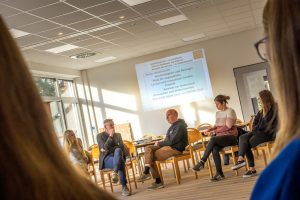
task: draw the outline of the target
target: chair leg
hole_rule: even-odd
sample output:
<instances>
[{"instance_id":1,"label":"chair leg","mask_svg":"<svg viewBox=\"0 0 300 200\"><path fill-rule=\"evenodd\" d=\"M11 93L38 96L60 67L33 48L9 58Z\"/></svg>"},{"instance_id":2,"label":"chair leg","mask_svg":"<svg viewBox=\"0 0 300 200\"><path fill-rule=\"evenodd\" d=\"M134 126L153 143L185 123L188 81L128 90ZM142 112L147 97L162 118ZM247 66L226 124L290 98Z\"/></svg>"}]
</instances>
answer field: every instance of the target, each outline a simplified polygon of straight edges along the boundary
<instances>
[{"instance_id":1,"label":"chair leg","mask_svg":"<svg viewBox=\"0 0 300 200\"><path fill-rule=\"evenodd\" d=\"M249 163L247 157L245 157L245 163L246 161L245 170L248 171L249 169Z\"/></svg>"},{"instance_id":2,"label":"chair leg","mask_svg":"<svg viewBox=\"0 0 300 200\"><path fill-rule=\"evenodd\" d=\"M192 159L191 157L193 166L195 166L196 162L195 164L195 158L192 154ZM198 179L198 175L197 172L193 172L195 173L195 178ZM197 151L196 154L197 156Z\"/></svg>"},{"instance_id":3,"label":"chair leg","mask_svg":"<svg viewBox=\"0 0 300 200\"><path fill-rule=\"evenodd\" d=\"M198 153L196 152L194 153L195 157L194 155L195 159L195 160L198 164L199 160ZM195 163L192 164L195 165ZM199 153L200 153L200 152L199 151Z\"/></svg>"},{"instance_id":4,"label":"chair leg","mask_svg":"<svg viewBox=\"0 0 300 200\"><path fill-rule=\"evenodd\" d=\"M175 171L174 163L172 163L173 173L174 178L176 178Z\"/></svg>"},{"instance_id":5,"label":"chair leg","mask_svg":"<svg viewBox=\"0 0 300 200\"><path fill-rule=\"evenodd\" d=\"M185 161L183 159L184 170L186 174L187 171Z\"/></svg>"},{"instance_id":6,"label":"chair leg","mask_svg":"<svg viewBox=\"0 0 300 200\"><path fill-rule=\"evenodd\" d=\"M231 153L234 165L236 165L236 163L235 154L233 150L231 150ZM235 170L236 176L238 176L238 170Z\"/></svg>"},{"instance_id":7,"label":"chair leg","mask_svg":"<svg viewBox=\"0 0 300 200\"><path fill-rule=\"evenodd\" d=\"M266 155L264 149L262 149L263 156L265 165L266 168L267 165L267 160Z\"/></svg>"},{"instance_id":8,"label":"chair leg","mask_svg":"<svg viewBox=\"0 0 300 200\"><path fill-rule=\"evenodd\" d=\"M174 163L175 168L176 180L177 184L180 184L180 180L181 178L179 169L178 162L177 161L173 161Z\"/></svg>"},{"instance_id":9,"label":"chair leg","mask_svg":"<svg viewBox=\"0 0 300 200\"><path fill-rule=\"evenodd\" d=\"M210 158L207 159L208 163L207 161L209 171L210 177L213 178L213 174L211 165Z\"/></svg>"},{"instance_id":10,"label":"chair leg","mask_svg":"<svg viewBox=\"0 0 300 200\"><path fill-rule=\"evenodd\" d=\"M133 180L134 180L135 187L137 190L137 185L135 175L135 171L133 170L135 170L132 165Z\"/></svg>"},{"instance_id":11,"label":"chair leg","mask_svg":"<svg viewBox=\"0 0 300 200\"><path fill-rule=\"evenodd\" d=\"M103 189L106 190L105 180L104 175L104 174L101 170L100 172L101 180L103 185Z\"/></svg>"},{"instance_id":12,"label":"chair leg","mask_svg":"<svg viewBox=\"0 0 300 200\"><path fill-rule=\"evenodd\" d=\"M128 182L130 192L132 192L131 183L130 177L129 174L128 168L129 167L125 166L126 175Z\"/></svg>"},{"instance_id":13,"label":"chair leg","mask_svg":"<svg viewBox=\"0 0 300 200\"><path fill-rule=\"evenodd\" d=\"M164 181L162 173L161 166L159 161L156 161L155 163L157 167L160 178L162 183L164 184Z\"/></svg>"},{"instance_id":14,"label":"chair leg","mask_svg":"<svg viewBox=\"0 0 300 200\"><path fill-rule=\"evenodd\" d=\"M188 169L189 171L190 167L189 159L186 160Z\"/></svg>"},{"instance_id":15,"label":"chair leg","mask_svg":"<svg viewBox=\"0 0 300 200\"><path fill-rule=\"evenodd\" d=\"M111 192L113 192L113 187L111 179L111 176L109 172L108 175L108 176L111 189Z\"/></svg>"},{"instance_id":16,"label":"chair leg","mask_svg":"<svg viewBox=\"0 0 300 200\"><path fill-rule=\"evenodd\" d=\"M137 162L137 164L140 177L142 174L141 160L139 158Z\"/></svg>"}]
</instances>

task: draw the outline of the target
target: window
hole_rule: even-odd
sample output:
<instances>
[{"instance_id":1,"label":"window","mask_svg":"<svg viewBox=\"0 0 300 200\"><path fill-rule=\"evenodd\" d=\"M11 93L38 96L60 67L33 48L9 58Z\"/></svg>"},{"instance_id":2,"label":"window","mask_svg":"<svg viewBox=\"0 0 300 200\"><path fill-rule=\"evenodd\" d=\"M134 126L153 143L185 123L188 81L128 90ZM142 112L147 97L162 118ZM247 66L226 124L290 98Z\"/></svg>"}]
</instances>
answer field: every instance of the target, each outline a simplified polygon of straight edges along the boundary
<instances>
[{"instance_id":1,"label":"window","mask_svg":"<svg viewBox=\"0 0 300 200\"><path fill-rule=\"evenodd\" d=\"M62 140L64 131L67 129L73 130L75 132L76 136L82 139L82 141L86 141L86 140L83 134L81 123L81 116L79 111L78 100L74 88L74 84L72 80L66 80L53 78L41 77L34 77L34 80L41 96L42 96L44 100L52 120L55 131L59 139Z\"/></svg>"},{"instance_id":2,"label":"window","mask_svg":"<svg viewBox=\"0 0 300 200\"><path fill-rule=\"evenodd\" d=\"M35 77L34 76L34 80L38 88L40 95L44 97L55 97L57 96L56 85L56 79L51 78Z\"/></svg>"},{"instance_id":3,"label":"window","mask_svg":"<svg viewBox=\"0 0 300 200\"><path fill-rule=\"evenodd\" d=\"M68 80L59 80L57 81L58 83L58 89L61 97L75 97L75 94L73 86L73 82Z\"/></svg>"}]
</instances>

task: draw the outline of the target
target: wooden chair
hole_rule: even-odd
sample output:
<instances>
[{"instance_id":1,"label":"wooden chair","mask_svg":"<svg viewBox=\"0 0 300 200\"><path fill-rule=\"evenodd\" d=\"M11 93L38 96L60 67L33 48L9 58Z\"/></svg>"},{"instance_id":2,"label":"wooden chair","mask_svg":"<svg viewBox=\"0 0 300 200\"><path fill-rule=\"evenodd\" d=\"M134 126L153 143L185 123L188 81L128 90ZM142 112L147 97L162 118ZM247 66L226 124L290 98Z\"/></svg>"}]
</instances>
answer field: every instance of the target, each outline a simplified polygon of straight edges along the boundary
<instances>
[{"instance_id":1,"label":"wooden chair","mask_svg":"<svg viewBox=\"0 0 300 200\"><path fill-rule=\"evenodd\" d=\"M270 157L271 153L271 150L274 144L274 141L272 141L268 142L262 143L257 146L253 148L252 149L252 150L257 151L262 151L263 156L264 160L265 167L266 165L267 167L267 163L266 150L269 154Z\"/></svg>"},{"instance_id":2,"label":"wooden chair","mask_svg":"<svg viewBox=\"0 0 300 200\"><path fill-rule=\"evenodd\" d=\"M189 141L188 149L189 149L192 160L193 165L200 161L201 157L201 152L204 152L206 148L206 142L201 132L197 129L192 128L188 128L188 143ZM213 176L210 159L208 159L207 162L208 167L211 179ZM197 172L195 172L195 176L197 180L198 177Z\"/></svg>"},{"instance_id":3,"label":"wooden chair","mask_svg":"<svg viewBox=\"0 0 300 200\"><path fill-rule=\"evenodd\" d=\"M162 173L161 164L170 163L172 164L173 168L173 172L174 172L177 184L180 184L181 177L179 167L179 161L183 161L191 158L190 152L188 151L184 151L181 155L173 156L167 159L168 160L160 161L156 161L155 163L157 167L162 183L164 183L163 177Z\"/></svg>"},{"instance_id":4,"label":"wooden chair","mask_svg":"<svg viewBox=\"0 0 300 200\"><path fill-rule=\"evenodd\" d=\"M235 156L235 152L238 152L239 150L239 149L238 145L233 145L235 146L227 146L223 148L223 149L219 152L224 155L225 154L231 154L233 161L234 165L236 165L237 161ZM235 170L236 176L238 176L238 170ZM245 167L247 171L247 166L245 166Z\"/></svg>"},{"instance_id":5,"label":"wooden chair","mask_svg":"<svg viewBox=\"0 0 300 200\"><path fill-rule=\"evenodd\" d=\"M85 151L87 156L88 156L89 161L88 166L88 175L89 173L90 177L94 177L94 180L97 185L97 176L94 162L92 154L88 153L90 152Z\"/></svg>"},{"instance_id":6,"label":"wooden chair","mask_svg":"<svg viewBox=\"0 0 300 200\"><path fill-rule=\"evenodd\" d=\"M97 163L98 163L100 154L99 149L97 144L93 144L93 145L89 147L91 153L92 159L95 165L96 162Z\"/></svg>"},{"instance_id":7,"label":"wooden chair","mask_svg":"<svg viewBox=\"0 0 300 200\"><path fill-rule=\"evenodd\" d=\"M132 173L133 179L135 186L136 190L137 189L137 185L136 181L135 172L136 167L138 167L139 173L140 176L142 172L141 171L140 163L137 156L136 155L136 151L135 147L133 143L129 141L125 141L125 139L123 142L125 146L129 152L129 160L126 160L126 172L129 184L131 190L131 182L128 169L132 169Z\"/></svg>"},{"instance_id":8,"label":"wooden chair","mask_svg":"<svg viewBox=\"0 0 300 200\"><path fill-rule=\"evenodd\" d=\"M208 123L203 123L199 125L198 125L196 129L200 131L201 132L205 131L210 128L212 128L212 125Z\"/></svg>"},{"instance_id":9,"label":"wooden chair","mask_svg":"<svg viewBox=\"0 0 300 200\"><path fill-rule=\"evenodd\" d=\"M106 186L105 175L107 175L109 183L111 190L111 192L113 192L113 188L112 179L111 181L112 175L110 174L114 173L113 169L101 169L103 170L99 170L102 183L104 190L106 190ZM133 171L133 176L134 174L134 170L132 166L132 164L131 162L129 163L126 162L125 165L125 169L126 175L128 182L130 193L132 190L131 185L131 181L129 177L128 169L130 169L130 167ZM135 187L137 188L136 182L135 179L135 175L134 177ZM101 151L98 152L101 154Z\"/></svg>"},{"instance_id":10,"label":"wooden chair","mask_svg":"<svg viewBox=\"0 0 300 200\"><path fill-rule=\"evenodd\" d=\"M105 175L109 176L108 177L111 189L112 193L113 192L113 188L111 180L111 173L113 173L113 170L111 169L102 169L104 170L99 170L102 184L103 184L103 187L106 191L105 179ZM91 151L92 162L90 162L94 164L99 162L99 158L100 154L101 153L97 144L95 144L89 147L89 148ZM95 166L94 167L95 169Z\"/></svg>"}]
</instances>

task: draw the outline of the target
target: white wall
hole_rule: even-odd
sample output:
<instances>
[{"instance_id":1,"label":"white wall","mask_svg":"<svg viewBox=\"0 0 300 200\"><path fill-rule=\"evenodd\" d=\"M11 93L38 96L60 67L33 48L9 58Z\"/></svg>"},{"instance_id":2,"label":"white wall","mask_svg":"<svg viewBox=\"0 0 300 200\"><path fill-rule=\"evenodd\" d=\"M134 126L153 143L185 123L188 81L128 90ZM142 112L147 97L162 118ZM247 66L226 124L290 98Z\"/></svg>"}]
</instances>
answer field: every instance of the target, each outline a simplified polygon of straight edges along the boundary
<instances>
[{"instance_id":1,"label":"white wall","mask_svg":"<svg viewBox=\"0 0 300 200\"><path fill-rule=\"evenodd\" d=\"M99 67L87 70L87 72L91 87L96 87L100 96L100 103L98 104L102 109L111 108L136 115L139 122L133 124L135 139L139 138L143 134L152 133L156 134L165 133L169 126L165 119L165 113L166 109L146 112L143 112L135 70L135 64L140 63L173 55L201 48L205 49L213 91L214 95L221 94L230 95L229 106L235 109L238 117L242 119L242 114L233 71L234 68L260 62L253 45L256 41L262 37L262 29L257 29L235 34L198 43L160 52L153 54ZM185 118L189 122L189 126L193 127L200 123L208 122L214 124L214 117L216 110L213 100L205 102L196 102L186 105L175 107L180 111L180 116ZM101 99L101 89L132 95L135 99L137 106L137 110L128 110L119 106L111 106L103 103ZM115 117L121 118L125 121L131 121L119 114ZM116 99L124 102L124 98L121 96ZM103 112L103 118L110 117ZM117 118L117 122L122 120Z\"/></svg>"}]
</instances>

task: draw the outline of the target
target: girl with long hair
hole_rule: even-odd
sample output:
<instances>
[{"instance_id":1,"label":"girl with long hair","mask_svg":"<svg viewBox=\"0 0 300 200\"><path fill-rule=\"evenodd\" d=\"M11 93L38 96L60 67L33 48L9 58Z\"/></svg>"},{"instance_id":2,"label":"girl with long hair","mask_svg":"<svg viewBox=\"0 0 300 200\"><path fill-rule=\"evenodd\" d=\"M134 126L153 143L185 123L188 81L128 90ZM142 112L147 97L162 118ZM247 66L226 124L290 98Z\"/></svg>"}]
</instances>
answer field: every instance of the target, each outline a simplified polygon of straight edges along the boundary
<instances>
[{"instance_id":1,"label":"girl with long hair","mask_svg":"<svg viewBox=\"0 0 300 200\"><path fill-rule=\"evenodd\" d=\"M277 106L274 100L273 96L271 92L267 90L259 91L259 98L262 105L262 109L257 113L253 122L253 127L252 131L242 135L239 138L239 155L238 159L237 164L232 167L233 170L237 170L245 166L246 164L244 157L246 154L247 160L248 158L249 169L243 176L244 178L251 177L256 175L255 165L254 161L254 157L251 149L257 146L262 143L275 140L277 129L278 124L277 115Z\"/></svg>"},{"instance_id":2,"label":"girl with long hair","mask_svg":"<svg viewBox=\"0 0 300 200\"><path fill-rule=\"evenodd\" d=\"M88 156L84 150L79 138L76 138L75 133L71 130L66 130L64 133L64 147L66 151L67 155L70 159L73 164L83 170L83 172L87 172L88 171L88 167L87 164L89 160Z\"/></svg>"}]
</instances>

